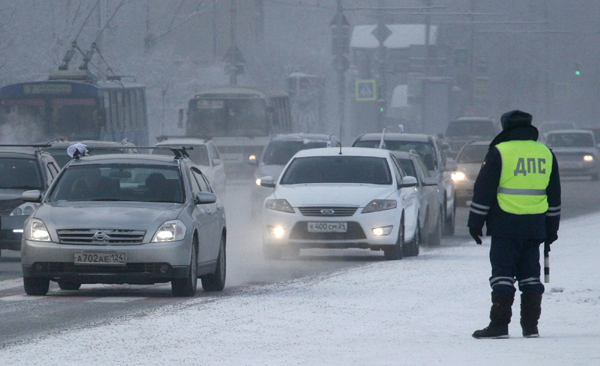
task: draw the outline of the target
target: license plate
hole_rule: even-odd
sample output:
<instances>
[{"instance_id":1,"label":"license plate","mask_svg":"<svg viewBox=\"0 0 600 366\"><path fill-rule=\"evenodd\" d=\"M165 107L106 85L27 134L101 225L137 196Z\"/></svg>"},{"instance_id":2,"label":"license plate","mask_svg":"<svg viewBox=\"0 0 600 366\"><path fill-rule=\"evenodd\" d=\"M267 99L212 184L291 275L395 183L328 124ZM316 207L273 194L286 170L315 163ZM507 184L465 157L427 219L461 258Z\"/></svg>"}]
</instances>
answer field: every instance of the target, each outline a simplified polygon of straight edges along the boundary
<instances>
[{"instance_id":1,"label":"license plate","mask_svg":"<svg viewBox=\"0 0 600 366\"><path fill-rule=\"evenodd\" d=\"M327 233L333 232L334 233L342 233L347 232L347 222L308 222L308 232Z\"/></svg>"},{"instance_id":2,"label":"license plate","mask_svg":"<svg viewBox=\"0 0 600 366\"><path fill-rule=\"evenodd\" d=\"M118 253L110 252L112 253L98 252L78 252L74 254L74 264L85 264L108 265L125 265L127 261L126 253Z\"/></svg>"}]
</instances>

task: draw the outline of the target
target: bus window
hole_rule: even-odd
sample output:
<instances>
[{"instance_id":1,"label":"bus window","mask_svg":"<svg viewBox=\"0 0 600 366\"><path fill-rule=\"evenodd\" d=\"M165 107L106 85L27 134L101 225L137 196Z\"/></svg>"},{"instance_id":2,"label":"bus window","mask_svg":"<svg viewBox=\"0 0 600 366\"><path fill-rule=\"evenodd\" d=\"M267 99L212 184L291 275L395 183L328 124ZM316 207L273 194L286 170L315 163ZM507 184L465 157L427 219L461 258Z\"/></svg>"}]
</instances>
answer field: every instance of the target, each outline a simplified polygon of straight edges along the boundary
<instances>
[{"instance_id":1,"label":"bus window","mask_svg":"<svg viewBox=\"0 0 600 366\"><path fill-rule=\"evenodd\" d=\"M113 136L113 138L115 134L120 128L119 123L117 97L117 92L113 90L114 91L110 91L111 116L111 128L109 129Z\"/></svg>"},{"instance_id":2,"label":"bus window","mask_svg":"<svg viewBox=\"0 0 600 366\"><path fill-rule=\"evenodd\" d=\"M130 103L131 118L130 123L132 127L132 129L137 129L138 127L137 107L136 96L136 90L129 90L128 92Z\"/></svg>"},{"instance_id":3,"label":"bus window","mask_svg":"<svg viewBox=\"0 0 600 366\"><path fill-rule=\"evenodd\" d=\"M71 140L94 139L97 134L97 114L93 112L97 110L96 100L92 98L55 98L50 100L51 112L50 120L51 134L58 136L66 136Z\"/></svg>"},{"instance_id":4,"label":"bus window","mask_svg":"<svg viewBox=\"0 0 600 366\"><path fill-rule=\"evenodd\" d=\"M109 93L108 91L104 91L103 93L104 109L104 126L106 129L107 134L112 132L111 123L111 109Z\"/></svg>"}]
</instances>

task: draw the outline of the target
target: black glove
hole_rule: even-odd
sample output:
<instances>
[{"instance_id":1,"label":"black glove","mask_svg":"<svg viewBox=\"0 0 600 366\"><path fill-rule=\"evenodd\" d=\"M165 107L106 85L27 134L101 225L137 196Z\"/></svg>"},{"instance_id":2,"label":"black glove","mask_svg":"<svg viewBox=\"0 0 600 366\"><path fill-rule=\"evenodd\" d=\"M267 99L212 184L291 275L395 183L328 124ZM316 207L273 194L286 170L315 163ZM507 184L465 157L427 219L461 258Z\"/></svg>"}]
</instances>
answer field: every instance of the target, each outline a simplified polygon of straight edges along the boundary
<instances>
[{"instance_id":1,"label":"black glove","mask_svg":"<svg viewBox=\"0 0 600 366\"><path fill-rule=\"evenodd\" d=\"M546 236L546 238L544 242L545 244L549 245L556 241L558 238L557 232L555 231L551 232L548 232Z\"/></svg>"},{"instance_id":2,"label":"black glove","mask_svg":"<svg viewBox=\"0 0 600 366\"><path fill-rule=\"evenodd\" d=\"M482 243L481 237L483 236L482 230L480 227L479 229L471 228L470 226L469 231L470 235L472 236L476 243L476 244L481 245Z\"/></svg>"}]
</instances>

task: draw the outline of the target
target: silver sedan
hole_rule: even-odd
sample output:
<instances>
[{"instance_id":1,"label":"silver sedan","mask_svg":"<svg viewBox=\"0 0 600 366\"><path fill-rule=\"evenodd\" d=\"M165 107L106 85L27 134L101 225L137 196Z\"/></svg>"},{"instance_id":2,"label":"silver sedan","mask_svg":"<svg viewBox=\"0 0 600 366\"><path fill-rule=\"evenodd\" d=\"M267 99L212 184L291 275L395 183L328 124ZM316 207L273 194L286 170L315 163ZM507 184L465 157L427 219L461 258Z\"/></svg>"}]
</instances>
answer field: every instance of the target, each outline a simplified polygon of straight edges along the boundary
<instances>
[{"instance_id":1,"label":"silver sedan","mask_svg":"<svg viewBox=\"0 0 600 366\"><path fill-rule=\"evenodd\" d=\"M124 284L147 284L171 282L173 296L194 296L199 278L205 291L220 291L224 288L226 273L226 225L224 208L200 170L187 158L178 154L174 156L114 154L79 158L68 163L43 197L38 190L23 192L23 199L30 202L39 202L40 206L25 223L21 252L25 292L29 295L46 295L50 280L56 281L62 290L78 290L82 284L95 283Z\"/></svg>"}]
</instances>

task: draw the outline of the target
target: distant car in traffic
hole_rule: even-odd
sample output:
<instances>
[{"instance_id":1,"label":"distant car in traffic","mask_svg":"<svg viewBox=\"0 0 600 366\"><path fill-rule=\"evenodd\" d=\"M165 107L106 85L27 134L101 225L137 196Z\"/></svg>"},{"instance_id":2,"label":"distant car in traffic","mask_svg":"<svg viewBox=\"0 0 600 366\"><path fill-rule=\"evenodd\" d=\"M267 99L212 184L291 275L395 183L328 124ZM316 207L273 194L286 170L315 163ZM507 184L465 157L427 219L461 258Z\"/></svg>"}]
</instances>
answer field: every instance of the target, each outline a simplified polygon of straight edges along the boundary
<instances>
[{"instance_id":1,"label":"distant car in traffic","mask_svg":"<svg viewBox=\"0 0 600 366\"><path fill-rule=\"evenodd\" d=\"M335 136L322 134L313 134L295 133L293 134L280 134L271 138L263 150L260 156L254 156L254 159L248 161L249 164L256 166L254 177L255 184L252 185L251 192L251 200L253 216L256 212L261 210L265 198L272 193L272 189L264 187L260 185L260 178L264 176L271 176L274 180L278 179L281 172L290 159L299 151L307 149L322 148L329 146L340 146Z\"/></svg>"},{"instance_id":2,"label":"distant car in traffic","mask_svg":"<svg viewBox=\"0 0 600 366\"><path fill-rule=\"evenodd\" d=\"M416 188L419 205L417 232L414 237L417 242L415 246L417 249L420 244L436 245L440 245L444 221L442 203L439 197L438 190L438 183L436 177L431 177L427 168L421 157L415 151L409 152L393 152L401 167L408 176L413 176L418 179Z\"/></svg>"},{"instance_id":3,"label":"distant car in traffic","mask_svg":"<svg viewBox=\"0 0 600 366\"><path fill-rule=\"evenodd\" d=\"M561 130L568 130L577 129L575 122L569 121L544 121L539 125L538 129L540 133L539 140L543 142L545 140L546 136L549 132Z\"/></svg>"},{"instance_id":4,"label":"distant car in traffic","mask_svg":"<svg viewBox=\"0 0 600 366\"><path fill-rule=\"evenodd\" d=\"M443 235L449 236L454 235L456 214L455 193L454 183L451 178L450 173L456 169L456 164L454 160L447 158L444 152L441 141L435 136L419 134L386 133L384 139L384 144L383 148L393 151L402 151L407 152L413 150L420 155L428 169L431 176L437 178L440 199L443 204L445 221L444 226ZM380 148L382 133L370 133L361 135L357 137L352 146L359 147Z\"/></svg>"},{"instance_id":5,"label":"distant car in traffic","mask_svg":"<svg viewBox=\"0 0 600 366\"><path fill-rule=\"evenodd\" d=\"M202 172L208 179L210 184L217 194L222 195L226 194L226 176L224 164L221 158L220 153L217 147L211 140L189 137L159 136L156 146L169 147L192 147L192 150L186 150L192 162L198 166ZM161 149L155 149L151 151L154 154L173 155L169 150Z\"/></svg>"},{"instance_id":6,"label":"distant car in traffic","mask_svg":"<svg viewBox=\"0 0 600 366\"><path fill-rule=\"evenodd\" d=\"M45 194L38 190L25 191L22 195L24 200L40 205L25 222L21 254L24 288L27 295L45 295L49 288L49 281L56 281L62 290L78 290L82 284L95 283L122 284L148 284L170 282L174 296L194 296L198 277L205 291L221 291L225 285L226 271L226 225L223 205L211 189L199 168L181 154L175 157L145 154L115 154L82 157L67 164Z\"/></svg>"},{"instance_id":7,"label":"distant car in traffic","mask_svg":"<svg viewBox=\"0 0 600 366\"><path fill-rule=\"evenodd\" d=\"M70 141L59 139L47 142L49 147L45 148L48 153L54 158L61 168L64 166L73 158L67 154L67 148L70 146L79 142L85 145L90 151L93 150L95 155L108 154L133 153L137 153L136 147L133 143L126 139L120 142L95 140Z\"/></svg>"},{"instance_id":8,"label":"distant car in traffic","mask_svg":"<svg viewBox=\"0 0 600 366\"><path fill-rule=\"evenodd\" d=\"M460 117L450 121L445 132L444 137L450 148L447 152L450 157L455 158L462 147L467 143L474 140L492 140L501 130L501 126L490 117Z\"/></svg>"},{"instance_id":9,"label":"distant car in traffic","mask_svg":"<svg viewBox=\"0 0 600 366\"><path fill-rule=\"evenodd\" d=\"M474 141L465 145L459 152L456 159L457 163L457 170L451 174L451 176L455 184L456 190L457 205L466 205L468 201L472 200L474 184L481 169L482 164L489 149L489 145L491 141Z\"/></svg>"},{"instance_id":10,"label":"distant car in traffic","mask_svg":"<svg viewBox=\"0 0 600 366\"><path fill-rule=\"evenodd\" d=\"M360 248L383 251L386 259L395 260L403 258L404 254L418 255L418 241L413 240L417 230L418 199L416 189L417 181L415 177L405 176L396 159L388 150L356 148L343 148L341 155L339 149L323 148L299 151L287 165L277 181L270 177L262 177L261 182L262 186L275 188L272 194L265 201L263 215L263 251L266 259L279 259L285 251L296 255L303 248Z\"/></svg>"},{"instance_id":11,"label":"distant car in traffic","mask_svg":"<svg viewBox=\"0 0 600 366\"><path fill-rule=\"evenodd\" d=\"M559 167L561 176L590 176L592 180L596 181L600 180L600 152L594 138L593 132L586 130L559 130L550 132L546 135L545 144L554 151Z\"/></svg>"},{"instance_id":12,"label":"distant car in traffic","mask_svg":"<svg viewBox=\"0 0 600 366\"><path fill-rule=\"evenodd\" d=\"M20 195L27 190L36 189L43 192L47 189L54 178L58 175L60 168L54 158L40 147L0 147L0 210L1 220L0 241L0 249L20 250L25 219L37 208L38 203L25 202Z\"/></svg>"}]
</instances>

